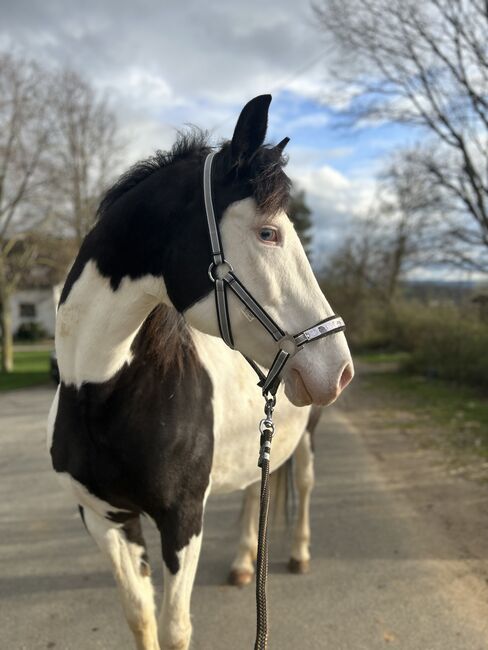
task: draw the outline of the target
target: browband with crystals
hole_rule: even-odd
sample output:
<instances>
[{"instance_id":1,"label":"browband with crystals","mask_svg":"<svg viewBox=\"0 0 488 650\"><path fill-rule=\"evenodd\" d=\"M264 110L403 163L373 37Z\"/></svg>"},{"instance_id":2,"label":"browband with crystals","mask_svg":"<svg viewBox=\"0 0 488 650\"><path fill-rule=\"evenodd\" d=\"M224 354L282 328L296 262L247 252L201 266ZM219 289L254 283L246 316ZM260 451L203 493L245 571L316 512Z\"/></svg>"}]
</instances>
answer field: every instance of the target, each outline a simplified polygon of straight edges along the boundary
<instances>
[{"instance_id":1,"label":"browband with crystals","mask_svg":"<svg viewBox=\"0 0 488 650\"><path fill-rule=\"evenodd\" d=\"M295 335L288 334L280 328L243 285L235 274L231 264L225 258L215 215L212 197L212 161L217 152L211 152L205 160L203 181L205 206L212 253L212 261L209 267L208 274L215 286L215 298L220 334L226 345L234 349L226 289L229 288L269 333L280 348L266 376L256 363L244 355L259 377L259 385L262 389L263 395L275 395L281 380L287 361L308 343L344 330L345 326L343 319L336 315L331 316Z\"/></svg>"}]
</instances>

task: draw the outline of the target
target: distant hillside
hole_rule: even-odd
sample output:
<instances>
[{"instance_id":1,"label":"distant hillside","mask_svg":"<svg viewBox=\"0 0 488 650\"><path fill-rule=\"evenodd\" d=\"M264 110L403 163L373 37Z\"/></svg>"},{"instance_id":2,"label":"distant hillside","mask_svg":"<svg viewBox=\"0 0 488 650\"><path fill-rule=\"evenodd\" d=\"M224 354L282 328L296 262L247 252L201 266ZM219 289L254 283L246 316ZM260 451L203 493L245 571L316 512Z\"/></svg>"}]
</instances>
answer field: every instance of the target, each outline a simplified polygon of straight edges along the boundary
<instances>
[{"instance_id":1,"label":"distant hillside","mask_svg":"<svg viewBox=\"0 0 488 650\"><path fill-rule=\"evenodd\" d=\"M469 300L478 293L483 292L488 292L488 287L486 283L482 283L475 281L408 281L403 284L404 290L404 295L408 298L415 298L423 302L442 301L448 300L458 304Z\"/></svg>"}]
</instances>

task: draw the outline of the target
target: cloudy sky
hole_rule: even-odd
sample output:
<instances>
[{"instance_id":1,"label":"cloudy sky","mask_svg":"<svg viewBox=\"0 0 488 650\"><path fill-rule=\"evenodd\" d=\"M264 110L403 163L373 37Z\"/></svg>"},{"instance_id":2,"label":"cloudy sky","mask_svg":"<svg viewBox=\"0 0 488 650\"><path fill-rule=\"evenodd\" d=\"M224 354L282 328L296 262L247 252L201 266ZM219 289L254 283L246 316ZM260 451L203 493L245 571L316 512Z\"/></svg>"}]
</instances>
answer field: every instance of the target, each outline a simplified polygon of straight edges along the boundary
<instances>
[{"instance_id":1,"label":"cloudy sky","mask_svg":"<svg viewBox=\"0 0 488 650\"><path fill-rule=\"evenodd\" d=\"M305 190L314 216L315 262L318 266L351 227L350 217L365 211L374 194L374 176L391 149L411 137L404 129L385 124L346 131L337 127L337 108L324 100L328 89L326 44L316 26L310 4L305 0L204 0L131 0L87 0L75 3L68 0L0 0L0 49L16 51L53 65L66 65L78 69L100 89L108 92L129 145L126 156L128 164L161 148L170 147L176 132L184 123L193 123L212 131L216 139L230 136L241 106L255 95L271 92L273 96L268 137L271 142L290 136L288 172L297 186Z\"/></svg>"}]
</instances>

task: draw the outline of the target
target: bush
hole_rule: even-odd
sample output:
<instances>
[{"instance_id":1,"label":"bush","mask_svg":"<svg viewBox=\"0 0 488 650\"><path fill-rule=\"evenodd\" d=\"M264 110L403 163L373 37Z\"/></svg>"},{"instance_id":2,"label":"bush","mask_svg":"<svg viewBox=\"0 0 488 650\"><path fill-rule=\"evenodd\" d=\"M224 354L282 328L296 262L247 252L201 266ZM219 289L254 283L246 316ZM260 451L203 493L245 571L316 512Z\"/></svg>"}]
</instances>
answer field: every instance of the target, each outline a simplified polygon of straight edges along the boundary
<instances>
[{"instance_id":1,"label":"bush","mask_svg":"<svg viewBox=\"0 0 488 650\"><path fill-rule=\"evenodd\" d=\"M400 319L395 305L388 306L378 300L370 299L359 303L340 306L338 312L344 319L346 323L346 336L349 344L354 352L394 351L405 350L405 345L403 329L403 324Z\"/></svg>"},{"instance_id":2,"label":"bush","mask_svg":"<svg viewBox=\"0 0 488 650\"><path fill-rule=\"evenodd\" d=\"M323 282L324 292L332 301L337 312L344 317L346 324L346 336L353 352L408 352L408 360L404 366L404 370L434 378L439 378L488 389L488 323L480 318L479 310L469 303L463 307L447 300L425 302L420 300L400 298L389 304L378 299L373 292L350 291L348 287Z\"/></svg>"},{"instance_id":3,"label":"bush","mask_svg":"<svg viewBox=\"0 0 488 650\"><path fill-rule=\"evenodd\" d=\"M38 322L34 321L23 323L18 327L15 337L17 341L29 342L33 342L41 340L47 338L47 333L43 327Z\"/></svg>"},{"instance_id":4,"label":"bush","mask_svg":"<svg viewBox=\"0 0 488 650\"><path fill-rule=\"evenodd\" d=\"M425 307L415 313L409 310L409 327L405 333L404 348L411 351L411 355L405 367L408 371L421 373L427 376L455 381L460 384L468 384L481 387L488 387L488 325L480 321L473 313L461 311L454 306L441 306L434 309Z\"/></svg>"}]
</instances>

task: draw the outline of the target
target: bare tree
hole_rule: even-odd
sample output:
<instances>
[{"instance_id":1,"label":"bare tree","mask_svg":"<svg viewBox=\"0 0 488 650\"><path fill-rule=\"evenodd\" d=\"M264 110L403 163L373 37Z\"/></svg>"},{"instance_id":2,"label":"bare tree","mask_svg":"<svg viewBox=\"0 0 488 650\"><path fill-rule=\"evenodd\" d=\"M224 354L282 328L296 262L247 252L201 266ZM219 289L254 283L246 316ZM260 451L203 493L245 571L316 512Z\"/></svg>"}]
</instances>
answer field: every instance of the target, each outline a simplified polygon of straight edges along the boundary
<instances>
[{"instance_id":1,"label":"bare tree","mask_svg":"<svg viewBox=\"0 0 488 650\"><path fill-rule=\"evenodd\" d=\"M73 238L77 247L93 223L100 196L109 178L115 174L114 163L117 154L115 118L106 103L86 81L75 72L67 71L60 73L43 69L34 63L0 53L0 299L2 343L1 352L1 368L7 372L13 369L13 338L10 302L12 293L23 279L28 278L33 266L42 267L51 277L59 279L65 270L67 258L73 251ZM58 242L53 253L53 241Z\"/></svg>"},{"instance_id":2,"label":"bare tree","mask_svg":"<svg viewBox=\"0 0 488 650\"><path fill-rule=\"evenodd\" d=\"M445 203L449 208L443 235L445 242L450 242L446 258L465 267L488 271L488 9L485 0L329 0L315 7L321 27L334 48L332 67L341 90L349 96L348 116L356 121L369 120L386 120L412 124L424 130L431 137L427 148L419 147L415 158L435 192L443 194Z\"/></svg>"},{"instance_id":3,"label":"bare tree","mask_svg":"<svg viewBox=\"0 0 488 650\"><path fill-rule=\"evenodd\" d=\"M437 262L441 259L437 246L438 221L443 218L442 202L425 181L424 175L406 151L392 158L378 178L377 194L367 216L356 219L350 229L353 233L333 255L322 272L323 284L340 313L345 315L352 331L357 337L372 314L378 310L387 314L392 324L396 321L396 306L403 284L413 270Z\"/></svg>"},{"instance_id":4,"label":"bare tree","mask_svg":"<svg viewBox=\"0 0 488 650\"><path fill-rule=\"evenodd\" d=\"M39 174L49 142L50 132L49 115L47 109L48 83L46 77L36 65L30 62L15 59L3 53L0 57L0 299L2 343L1 350L1 369L7 372L13 370L13 358L10 298L21 277L23 271L32 261L36 254L35 246L28 237L29 233L45 219L46 214L33 208L41 185Z\"/></svg>"},{"instance_id":5,"label":"bare tree","mask_svg":"<svg viewBox=\"0 0 488 650\"><path fill-rule=\"evenodd\" d=\"M105 98L101 97L89 83L76 72L66 70L56 79L55 90L51 105L55 119L55 142L50 153L51 165L51 180L50 187L51 195L56 197L55 222L62 232L74 237L79 246L86 234L93 224L100 197L108 182L117 172L116 165L120 147L117 137L116 119Z\"/></svg>"},{"instance_id":6,"label":"bare tree","mask_svg":"<svg viewBox=\"0 0 488 650\"><path fill-rule=\"evenodd\" d=\"M445 220L445 204L442 194L434 188L426 177L422 166L418 164L416 151L403 150L393 156L378 177L377 197L372 211L374 224L369 225L371 243L369 248L376 258L373 267L374 283L384 300L390 304L395 297L401 281L414 269L444 262L445 256L445 248L440 242L439 233Z\"/></svg>"}]
</instances>

